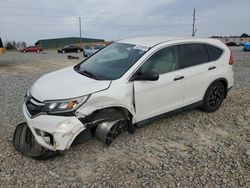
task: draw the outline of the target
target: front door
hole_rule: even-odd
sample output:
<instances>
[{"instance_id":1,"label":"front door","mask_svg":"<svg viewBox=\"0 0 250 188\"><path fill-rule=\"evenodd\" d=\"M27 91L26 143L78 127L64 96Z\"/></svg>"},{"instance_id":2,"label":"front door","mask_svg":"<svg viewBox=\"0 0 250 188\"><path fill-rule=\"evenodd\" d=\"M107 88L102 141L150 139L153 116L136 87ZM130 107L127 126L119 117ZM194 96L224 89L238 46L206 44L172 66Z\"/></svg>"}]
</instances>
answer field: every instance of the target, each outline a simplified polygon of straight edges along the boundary
<instances>
[{"instance_id":1,"label":"front door","mask_svg":"<svg viewBox=\"0 0 250 188\"><path fill-rule=\"evenodd\" d=\"M179 70L179 46L173 46L169 47L166 47L155 52L139 69L136 74L143 74L143 72L152 71L159 73L159 79L156 81L134 81L135 102L136 120L138 122L173 110L182 107L183 103L184 91L184 78L182 74L182 70Z\"/></svg>"}]
</instances>

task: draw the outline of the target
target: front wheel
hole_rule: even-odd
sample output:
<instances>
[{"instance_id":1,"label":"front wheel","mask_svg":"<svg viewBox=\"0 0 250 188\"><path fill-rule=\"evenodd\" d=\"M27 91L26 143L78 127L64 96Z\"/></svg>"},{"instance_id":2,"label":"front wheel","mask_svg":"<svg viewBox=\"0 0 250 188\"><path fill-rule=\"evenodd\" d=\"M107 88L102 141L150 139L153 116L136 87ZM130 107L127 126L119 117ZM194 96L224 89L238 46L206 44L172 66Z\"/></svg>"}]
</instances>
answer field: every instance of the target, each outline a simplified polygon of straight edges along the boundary
<instances>
[{"instance_id":1,"label":"front wheel","mask_svg":"<svg viewBox=\"0 0 250 188\"><path fill-rule=\"evenodd\" d=\"M52 151L47 149L43 147L39 144L36 141L31 131L26 122L18 124L15 130L13 138L13 144L15 149L25 155L38 160L43 160L55 157L62 153L58 152L59 151Z\"/></svg>"},{"instance_id":2,"label":"front wheel","mask_svg":"<svg viewBox=\"0 0 250 188\"><path fill-rule=\"evenodd\" d=\"M224 99L226 94L224 85L220 82L216 82L207 89L209 90L207 90L203 100L204 103L202 107L202 110L206 112L213 112L219 109Z\"/></svg>"}]
</instances>

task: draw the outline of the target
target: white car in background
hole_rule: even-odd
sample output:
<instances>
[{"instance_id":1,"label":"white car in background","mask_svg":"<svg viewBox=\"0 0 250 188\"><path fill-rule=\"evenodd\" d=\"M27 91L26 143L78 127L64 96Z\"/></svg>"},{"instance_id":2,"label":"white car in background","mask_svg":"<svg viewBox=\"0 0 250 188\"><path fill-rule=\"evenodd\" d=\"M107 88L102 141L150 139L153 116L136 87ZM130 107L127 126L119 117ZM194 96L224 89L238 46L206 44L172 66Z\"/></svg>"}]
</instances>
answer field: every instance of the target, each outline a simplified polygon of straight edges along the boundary
<instances>
[{"instance_id":1,"label":"white car in background","mask_svg":"<svg viewBox=\"0 0 250 188\"><path fill-rule=\"evenodd\" d=\"M84 57L88 57L92 55L98 51L105 47L105 45L97 45L94 47L86 46L84 47L84 51L83 54L84 52Z\"/></svg>"},{"instance_id":2,"label":"white car in background","mask_svg":"<svg viewBox=\"0 0 250 188\"><path fill-rule=\"evenodd\" d=\"M135 131L135 127L139 127L148 122L167 114L190 108L200 108L206 112L214 112L220 107L228 92L232 88L234 80L232 71L233 57L227 46L215 39L151 37L131 38L114 42L77 65L53 72L45 75L35 82L26 95L22 110L28 123L22 123L17 126L13 139L14 146L19 151L31 157L38 159L45 159L56 155L61 151L69 148L71 144L85 141L95 136L107 145L111 144L118 134L128 130L131 134Z\"/></svg>"}]
</instances>

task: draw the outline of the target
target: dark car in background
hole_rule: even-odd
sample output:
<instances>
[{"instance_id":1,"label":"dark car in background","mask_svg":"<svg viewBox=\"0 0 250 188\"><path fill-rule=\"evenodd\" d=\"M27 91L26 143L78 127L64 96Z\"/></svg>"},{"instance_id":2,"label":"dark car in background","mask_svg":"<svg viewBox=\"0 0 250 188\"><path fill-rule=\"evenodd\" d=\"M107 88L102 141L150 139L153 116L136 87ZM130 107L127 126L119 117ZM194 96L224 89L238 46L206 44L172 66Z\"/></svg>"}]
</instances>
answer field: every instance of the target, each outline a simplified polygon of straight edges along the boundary
<instances>
[{"instance_id":1,"label":"dark car in background","mask_svg":"<svg viewBox=\"0 0 250 188\"><path fill-rule=\"evenodd\" d=\"M24 48L19 51L24 53L29 52L35 52L39 53L39 52L43 51L43 48L42 48L38 46L31 46Z\"/></svg>"},{"instance_id":2,"label":"dark car in background","mask_svg":"<svg viewBox=\"0 0 250 188\"><path fill-rule=\"evenodd\" d=\"M78 53L85 51L82 49L84 48L75 45L70 45L66 46L63 48L57 50L58 53L75 53L73 52Z\"/></svg>"}]
</instances>

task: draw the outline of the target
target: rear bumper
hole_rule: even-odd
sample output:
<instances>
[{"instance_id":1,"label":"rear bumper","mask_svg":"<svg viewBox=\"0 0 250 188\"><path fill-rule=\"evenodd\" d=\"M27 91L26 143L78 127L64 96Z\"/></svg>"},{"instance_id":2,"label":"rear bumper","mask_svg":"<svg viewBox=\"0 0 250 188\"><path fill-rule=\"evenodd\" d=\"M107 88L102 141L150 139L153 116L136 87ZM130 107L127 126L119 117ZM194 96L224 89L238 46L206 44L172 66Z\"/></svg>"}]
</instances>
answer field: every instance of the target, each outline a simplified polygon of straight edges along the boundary
<instances>
[{"instance_id":1,"label":"rear bumper","mask_svg":"<svg viewBox=\"0 0 250 188\"><path fill-rule=\"evenodd\" d=\"M26 119L27 123L33 134L37 142L44 147L50 150L63 150L68 149L74 140L77 135L81 132L86 129L85 125L84 125L74 116L66 117L62 116L46 115L40 115L31 119L29 115L26 107L24 103L23 108L23 112Z\"/></svg>"}]
</instances>

